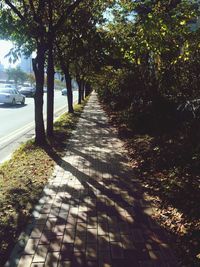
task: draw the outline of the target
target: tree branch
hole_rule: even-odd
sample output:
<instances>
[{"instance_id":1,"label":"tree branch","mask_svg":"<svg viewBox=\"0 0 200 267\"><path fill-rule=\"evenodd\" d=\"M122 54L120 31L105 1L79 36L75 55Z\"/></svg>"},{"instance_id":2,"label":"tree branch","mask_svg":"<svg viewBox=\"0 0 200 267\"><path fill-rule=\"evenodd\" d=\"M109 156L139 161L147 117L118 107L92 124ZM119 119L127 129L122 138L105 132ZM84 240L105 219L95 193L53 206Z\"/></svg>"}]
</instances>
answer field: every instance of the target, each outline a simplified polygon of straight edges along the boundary
<instances>
[{"instance_id":1,"label":"tree branch","mask_svg":"<svg viewBox=\"0 0 200 267\"><path fill-rule=\"evenodd\" d=\"M25 2L25 0L22 0L24 11L25 14L23 15L27 15L27 6Z\"/></svg>"},{"instance_id":2,"label":"tree branch","mask_svg":"<svg viewBox=\"0 0 200 267\"><path fill-rule=\"evenodd\" d=\"M35 8L32 0L29 0L29 4L32 12L33 13L33 17L34 21L40 25L40 26L44 24L43 23L42 21L40 12L44 9L45 5L45 1L43 0L39 0L38 8L36 12L36 8Z\"/></svg>"},{"instance_id":3,"label":"tree branch","mask_svg":"<svg viewBox=\"0 0 200 267\"><path fill-rule=\"evenodd\" d=\"M171 10L177 7L177 4L178 6L181 2L181 0L171 0L170 2L169 0L169 5L168 6L169 10Z\"/></svg>"},{"instance_id":4,"label":"tree branch","mask_svg":"<svg viewBox=\"0 0 200 267\"><path fill-rule=\"evenodd\" d=\"M38 8L37 13L40 14L40 13L45 7L45 1L43 0L39 0Z\"/></svg>"},{"instance_id":5,"label":"tree branch","mask_svg":"<svg viewBox=\"0 0 200 267\"><path fill-rule=\"evenodd\" d=\"M33 13L34 18L36 18L36 14L34 4L33 6L33 1L31 0L29 0L29 4L31 9Z\"/></svg>"},{"instance_id":6,"label":"tree branch","mask_svg":"<svg viewBox=\"0 0 200 267\"><path fill-rule=\"evenodd\" d=\"M5 3L12 9L15 14L17 14L18 17L23 21L25 21L25 19L23 15L21 13L9 0L5 0Z\"/></svg>"},{"instance_id":7,"label":"tree branch","mask_svg":"<svg viewBox=\"0 0 200 267\"><path fill-rule=\"evenodd\" d=\"M57 23L54 27L55 31L63 24L65 20L73 11L80 3L84 1L85 0L76 0L74 3L68 6L65 12L60 18Z\"/></svg>"}]
</instances>

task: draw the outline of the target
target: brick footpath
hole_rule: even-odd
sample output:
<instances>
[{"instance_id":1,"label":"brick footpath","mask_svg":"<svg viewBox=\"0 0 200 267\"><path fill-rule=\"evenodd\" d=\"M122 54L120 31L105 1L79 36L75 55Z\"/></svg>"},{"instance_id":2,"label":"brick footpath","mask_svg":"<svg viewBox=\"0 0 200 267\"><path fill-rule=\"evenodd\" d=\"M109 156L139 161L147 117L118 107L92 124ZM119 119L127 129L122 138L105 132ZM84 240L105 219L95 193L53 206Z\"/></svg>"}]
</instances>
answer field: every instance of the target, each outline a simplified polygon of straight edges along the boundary
<instances>
[{"instance_id":1,"label":"brick footpath","mask_svg":"<svg viewBox=\"0 0 200 267\"><path fill-rule=\"evenodd\" d=\"M170 247L168 238L164 230L159 227L151 217L152 210L150 204L145 199L138 181L129 168L122 142L117 138L117 134L108 123L107 117L98 102L96 94L92 93L77 126L66 148L66 155L62 158L55 157L57 164L53 175L44 189L43 195L33 213L33 220L21 235L17 244L5 266L10 267L95 267L173 267L177 266L176 259Z\"/></svg>"}]
</instances>

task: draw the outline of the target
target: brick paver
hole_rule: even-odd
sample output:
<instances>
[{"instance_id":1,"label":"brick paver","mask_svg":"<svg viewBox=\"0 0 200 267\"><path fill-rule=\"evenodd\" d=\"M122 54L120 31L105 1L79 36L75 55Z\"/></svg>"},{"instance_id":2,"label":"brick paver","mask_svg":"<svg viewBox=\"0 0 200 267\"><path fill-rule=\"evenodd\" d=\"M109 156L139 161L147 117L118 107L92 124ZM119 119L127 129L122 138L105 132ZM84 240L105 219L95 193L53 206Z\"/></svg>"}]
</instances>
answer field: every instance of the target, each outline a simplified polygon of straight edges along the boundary
<instances>
[{"instance_id":1,"label":"brick paver","mask_svg":"<svg viewBox=\"0 0 200 267\"><path fill-rule=\"evenodd\" d=\"M5 267L25 267L34 266L57 267L61 266L80 267L92 266L105 267L138 267L149 266L170 267L177 266L176 259L169 245L169 240L163 229L161 229L151 217L151 205L143 199L143 194L138 181L129 168L122 142L118 139L115 131L109 124L106 115L99 105L96 94L93 93L66 148L66 155L62 158L55 157L57 164L53 175L45 189L43 195L33 213L34 221L28 228L26 242L17 245Z\"/></svg>"}]
</instances>

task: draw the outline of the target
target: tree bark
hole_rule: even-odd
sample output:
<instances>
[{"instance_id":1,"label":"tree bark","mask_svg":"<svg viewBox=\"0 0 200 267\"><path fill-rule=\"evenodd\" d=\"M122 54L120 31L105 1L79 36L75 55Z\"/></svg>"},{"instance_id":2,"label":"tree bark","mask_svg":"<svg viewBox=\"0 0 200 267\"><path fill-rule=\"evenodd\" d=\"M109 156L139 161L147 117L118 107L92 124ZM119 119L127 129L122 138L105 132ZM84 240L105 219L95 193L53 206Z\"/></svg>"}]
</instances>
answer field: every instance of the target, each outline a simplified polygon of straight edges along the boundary
<instances>
[{"instance_id":1,"label":"tree bark","mask_svg":"<svg viewBox=\"0 0 200 267\"><path fill-rule=\"evenodd\" d=\"M84 95L85 87L85 83L82 79L81 84L81 100L84 100Z\"/></svg>"},{"instance_id":2,"label":"tree bark","mask_svg":"<svg viewBox=\"0 0 200 267\"><path fill-rule=\"evenodd\" d=\"M90 94L91 90L90 85L87 83L86 82L85 89L85 97L86 97Z\"/></svg>"},{"instance_id":3,"label":"tree bark","mask_svg":"<svg viewBox=\"0 0 200 267\"><path fill-rule=\"evenodd\" d=\"M73 98L72 85L71 81L72 81L68 68L65 68L65 72L64 72L66 83L67 93L68 107L68 111L69 113L73 113L74 112L73 105Z\"/></svg>"},{"instance_id":4,"label":"tree bark","mask_svg":"<svg viewBox=\"0 0 200 267\"><path fill-rule=\"evenodd\" d=\"M47 135L48 137L52 137L53 135L53 126L54 108L54 68L53 49L53 42L52 38L49 38L48 51L48 57L47 76Z\"/></svg>"},{"instance_id":5,"label":"tree bark","mask_svg":"<svg viewBox=\"0 0 200 267\"><path fill-rule=\"evenodd\" d=\"M53 135L53 128L54 110L54 67L53 48L54 39L53 24L52 20L53 18L52 4L51 0L48 0L49 25L48 26L48 56L47 75L47 137L52 137Z\"/></svg>"},{"instance_id":6,"label":"tree bark","mask_svg":"<svg viewBox=\"0 0 200 267\"><path fill-rule=\"evenodd\" d=\"M35 107L35 140L36 144L40 145L44 145L46 142L45 132L43 114L43 94L44 76L44 72L45 52L45 47L44 42L43 40L38 42L37 47L37 55L35 59L33 59L33 69L35 74L36 84L36 90L34 99Z\"/></svg>"},{"instance_id":7,"label":"tree bark","mask_svg":"<svg viewBox=\"0 0 200 267\"><path fill-rule=\"evenodd\" d=\"M78 104L81 104L82 96L81 98L82 93L82 89L81 80L79 79L77 79L78 87Z\"/></svg>"}]
</instances>

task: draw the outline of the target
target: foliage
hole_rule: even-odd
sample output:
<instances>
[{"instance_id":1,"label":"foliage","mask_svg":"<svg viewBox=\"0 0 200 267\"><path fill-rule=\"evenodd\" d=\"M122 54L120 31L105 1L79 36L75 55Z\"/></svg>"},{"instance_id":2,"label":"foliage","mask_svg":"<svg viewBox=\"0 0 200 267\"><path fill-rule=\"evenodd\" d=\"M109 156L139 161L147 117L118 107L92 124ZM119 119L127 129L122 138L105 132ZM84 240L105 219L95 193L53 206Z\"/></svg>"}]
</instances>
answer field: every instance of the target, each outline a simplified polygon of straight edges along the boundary
<instances>
[{"instance_id":1,"label":"foliage","mask_svg":"<svg viewBox=\"0 0 200 267\"><path fill-rule=\"evenodd\" d=\"M168 1L161 2L159 1L138 1L134 4L129 1L122 1L121 7L114 11L115 19L106 25L105 31L107 36L110 40L110 43L114 49L108 53L116 63L118 58L119 64L109 63L115 68L124 68L125 72L127 68L132 71L135 81L131 89L135 91L132 95L132 102L133 104L135 95L139 96L144 100L152 100L159 95L173 95L174 97L181 96L184 98L195 98L198 94L198 86L199 46L199 35L198 30L195 32L190 31L189 22L197 16L196 6L186 1L171 6ZM123 89L121 86L121 96L123 96Z\"/></svg>"},{"instance_id":2,"label":"foliage","mask_svg":"<svg viewBox=\"0 0 200 267\"><path fill-rule=\"evenodd\" d=\"M61 70L64 64L69 70L71 77L82 79L90 75L90 74L95 67L99 67L101 61L102 41L102 36L101 36L97 26L104 22L103 13L108 7L112 5L112 1L89 1L85 2L83 1L79 6L73 13L65 22L56 37L55 48L55 56L57 65Z\"/></svg>"},{"instance_id":3,"label":"foliage","mask_svg":"<svg viewBox=\"0 0 200 267\"><path fill-rule=\"evenodd\" d=\"M166 209L170 206L173 211L178 210L191 226L190 231L198 229L199 219L195 201L198 201L197 190L190 189L188 185L197 183L199 174L196 169L199 152L198 142L200 133L199 120L191 116L190 111L182 113L178 109L186 100L199 99L200 63L200 29L190 26L200 14L198 6L195 1L177 0L156 0L80 1L75 1L76 8L72 8L69 1L55 1L50 2L42 1L13 1L21 13L12 15L4 5L0 12L0 28L5 38L11 37L19 46L23 44L24 51L30 51L38 45L40 41L44 46L42 52L43 57L48 47L48 43L54 44L53 51L57 66L61 70L61 64L68 68L68 72L73 76L81 80L89 82L99 94L102 100L110 106L120 119L120 134L123 135L123 131L133 137L130 146L134 153L130 152L137 170L142 182L148 181L146 188L150 187L155 188L150 192L155 198L159 197ZM63 125L62 121L55 126L55 134L59 136L59 142L50 140L60 151L65 143L66 132L57 131L57 126ZM180 234L178 230L173 230L167 226L169 230L174 233L177 241ZM181 195L188 199L188 203L184 207ZM185 241L183 251L192 250ZM196 264L196 260L192 259L193 254L188 261L190 265ZM107 20L105 13L106 9L113 15ZM67 118L70 125L73 121L71 116ZM196 207L192 213L192 205ZM34 2L34 7L28 4ZM20 23L25 19L26 14L25 24ZM52 7L53 14L49 14ZM63 10L70 11L63 14ZM190 193L194 194L190 198ZM186 232L182 235L187 236Z\"/></svg>"},{"instance_id":4,"label":"foliage","mask_svg":"<svg viewBox=\"0 0 200 267\"><path fill-rule=\"evenodd\" d=\"M199 235L200 229L199 204L199 164L200 150L199 146L200 126L199 118L194 116L190 108L181 110L180 107L186 107L185 101L197 102L200 97L199 88L199 64L200 60L199 28L191 26L199 15L198 5L193 1L159 1L141 0L133 1L125 0L117 2L113 10L113 19L107 22L101 29L107 44L106 49L107 59L101 69L94 72L90 81L109 111L112 119L119 130L119 136L123 137L129 151L131 165L136 175L140 180L147 195L155 204L155 219L174 236L175 244L180 260L180 266L199 266ZM194 111L198 113L200 107L196 106Z\"/></svg>"}]
</instances>

